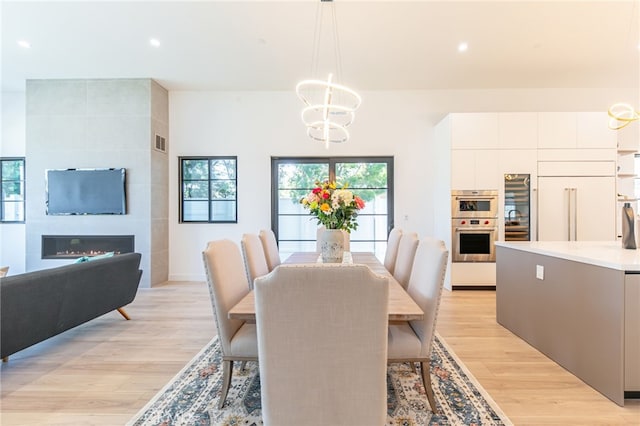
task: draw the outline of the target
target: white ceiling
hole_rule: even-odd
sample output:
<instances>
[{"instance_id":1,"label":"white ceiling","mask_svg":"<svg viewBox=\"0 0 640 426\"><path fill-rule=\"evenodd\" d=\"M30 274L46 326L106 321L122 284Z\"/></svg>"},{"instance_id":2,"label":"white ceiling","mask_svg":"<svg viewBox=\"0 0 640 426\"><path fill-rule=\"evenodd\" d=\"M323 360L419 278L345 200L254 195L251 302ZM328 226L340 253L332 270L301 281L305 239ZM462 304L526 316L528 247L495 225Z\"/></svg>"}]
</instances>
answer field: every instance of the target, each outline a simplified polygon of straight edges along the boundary
<instances>
[{"instance_id":1,"label":"white ceiling","mask_svg":"<svg viewBox=\"0 0 640 426\"><path fill-rule=\"evenodd\" d=\"M383 1L337 0L332 4L336 9L342 57L342 82L360 90L594 87L638 87L640 79L640 0L575 1ZM170 90L292 90L298 80L310 77L314 26L319 0L275 1L236 1L161 2L155 1L105 2L83 1L61 2L2 1L2 90L24 90L25 79L64 78L153 78ZM460 41L469 42L469 50L463 55L456 50ZM333 64L328 52L319 57L320 65ZM21 49L16 42L20 39L29 40L32 49ZM151 36L162 42L161 48L151 48L148 41ZM330 25L324 25L323 41L330 40Z\"/></svg>"}]
</instances>

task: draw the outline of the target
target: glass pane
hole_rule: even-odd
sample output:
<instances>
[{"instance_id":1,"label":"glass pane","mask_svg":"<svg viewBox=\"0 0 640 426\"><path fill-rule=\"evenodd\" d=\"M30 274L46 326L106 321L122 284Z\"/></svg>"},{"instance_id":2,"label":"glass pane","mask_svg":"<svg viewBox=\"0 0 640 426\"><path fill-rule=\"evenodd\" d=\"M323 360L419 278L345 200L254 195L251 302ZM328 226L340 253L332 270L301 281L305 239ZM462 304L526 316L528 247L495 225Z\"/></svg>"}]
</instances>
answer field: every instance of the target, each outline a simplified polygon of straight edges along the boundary
<instances>
[{"instance_id":1,"label":"glass pane","mask_svg":"<svg viewBox=\"0 0 640 426\"><path fill-rule=\"evenodd\" d=\"M183 170L183 179L187 180L194 179L202 179L206 180L209 178L208 169L208 159L188 160L184 159L186 160L182 160Z\"/></svg>"},{"instance_id":2,"label":"glass pane","mask_svg":"<svg viewBox=\"0 0 640 426\"><path fill-rule=\"evenodd\" d=\"M235 200L236 198L236 185L235 181L224 180L222 181L211 181L211 199L214 200L218 199Z\"/></svg>"},{"instance_id":3,"label":"glass pane","mask_svg":"<svg viewBox=\"0 0 640 426\"><path fill-rule=\"evenodd\" d=\"M2 180L24 180L24 160L19 159L17 160L2 160Z\"/></svg>"},{"instance_id":4,"label":"glass pane","mask_svg":"<svg viewBox=\"0 0 640 426\"><path fill-rule=\"evenodd\" d=\"M307 190L278 190L279 197L278 204L278 209L280 214L302 214L300 215L308 214L308 210L305 210L302 205L299 201L310 192Z\"/></svg>"},{"instance_id":5,"label":"glass pane","mask_svg":"<svg viewBox=\"0 0 640 426\"><path fill-rule=\"evenodd\" d=\"M293 252L316 252L316 241L309 242L297 241L288 242L284 241L279 243L279 248L281 259L286 260Z\"/></svg>"},{"instance_id":6,"label":"glass pane","mask_svg":"<svg viewBox=\"0 0 640 426\"><path fill-rule=\"evenodd\" d=\"M375 240L386 241L387 237L387 215L382 215L380 216L358 216L357 220L358 224L358 229L351 232L351 241L364 240Z\"/></svg>"},{"instance_id":7,"label":"glass pane","mask_svg":"<svg viewBox=\"0 0 640 426\"><path fill-rule=\"evenodd\" d=\"M236 221L236 201L211 201L212 214L211 221Z\"/></svg>"},{"instance_id":8,"label":"glass pane","mask_svg":"<svg viewBox=\"0 0 640 426\"><path fill-rule=\"evenodd\" d=\"M314 217L308 216L280 216L278 222L278 236L280 240L316 240L317 228L318 228L317 221Z\"/></svg>"},{"instance_id":9,"label":"glass pane","mask_svg":"<svg viewBox=\"0 0 640 426\"><path fill-rule=\"evenodd\" d=\"M312 189L315 185L315 181L322 181L328 179L329 173L329 167L328 163L301 163L297 164L278 164L278 189Z\"/></svg>"},{"instance_id":10,"label":"glass pane","mask_svg":"<svg viewBox=\"0 0 640 426\"><path fill-rule=\"evenodd\" d=\"M336 180L341 183L348 183L352 189L359 188L387 188L387 163L336 163Z\"/></svg>"},{"instance_id":11,"label":"glass pane","mask_svg":"<svg viewBox=\"0 0 640 426\"><path fill-rule=\"evenodd\" d=\"M211 179L236 179L236 160L232 159L217 159L211 161Z\"/></svg>"},{"instance_id":12,"label":"glass pane","mask_svg":"<svg viewBox=\"0 0 640 426\"><path fill-rule=\"evenodd\" d=\"M3 202L3 207L2 212L3 214L1 220L6 221L24 221L24 203L20 202L12 202Z\"/></svg>"},{"instance_id":13,"label":"glass pane","mask_svg":"<svg viewBox=\"0 0 640 426\"><path fill-rule=\"evenodd\" d=\"M370 189L354 189L353 192L365 201L365 208L359 211L360 214L387 214L387 191L384 189L378 189L374 190Z\"/></svg>"},{"instance_id":14,"label":"glass pane","mask_svg":"<svg viewBox=\"0 0 640 426\"><path fill-rule=\"evenodd\" d=\"M208 213L209 215L207 204L209 203L206 201L185 201L183 205L183 221L208 221Z\"/></svg>"},{"instance_id":15,"label":"glass pane","mask_svg":"<svg viewBox=\"0 0 640 426\"><path fill-rule=\"evenodd\" d=\"M208 181L192 181L188 182L183 182L183 198L186 200L208 200L208 194L209 186Z\"/></svg>"},{"instance_id":16,"label":"glass pane","mask_svg":"<svg viewBox=\"0 0 640 426\"><path fill-rule=\"evenodd\" d=\"M24 199L24 183L19 181L14 181L10 182L2 182L2 200L23 201Z\"/></svg>"}]
</instances>

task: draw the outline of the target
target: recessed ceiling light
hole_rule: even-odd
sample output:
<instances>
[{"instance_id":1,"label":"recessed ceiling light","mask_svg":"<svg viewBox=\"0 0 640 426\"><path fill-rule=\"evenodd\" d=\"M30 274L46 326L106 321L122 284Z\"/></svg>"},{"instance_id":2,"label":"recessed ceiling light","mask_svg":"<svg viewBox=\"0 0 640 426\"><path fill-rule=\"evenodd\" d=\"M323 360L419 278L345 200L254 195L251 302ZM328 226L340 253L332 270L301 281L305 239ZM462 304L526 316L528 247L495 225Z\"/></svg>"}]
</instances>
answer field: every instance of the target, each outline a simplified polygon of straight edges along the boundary
<instances>
[{"instance_id":1,"label":"recessed ceiling light","mask_svg":"<svg viewBox=\"0 0 640 426\"><path fill-rule=\"evenodd\" d=\"M31 48L31 44L28 41L24 40L18 40L17 43L20 47L27 49Z\"/></svg>"},{"instance_id":2,"label":"recessed ceiling light","mask_svg":"<svg viewBox=\"0 0 640 426\"><path fill-rule=\"evenodd\" d=\"M154 47L160 47L160 43L161 44L159 40L154 38L151 38L149 41L150 45Z\"/></svg>"},{"instance_id":3,"label":"recessed ceiling light","mask_svg":"<svg viewBox=\"0 0 640 426\"><path fill-rule=\"evenodd\" d=\"M460 52L464 52L468 50L468 44L465 42L461 42L458 46L458 51Z\"/></svg>"}]
</instances>

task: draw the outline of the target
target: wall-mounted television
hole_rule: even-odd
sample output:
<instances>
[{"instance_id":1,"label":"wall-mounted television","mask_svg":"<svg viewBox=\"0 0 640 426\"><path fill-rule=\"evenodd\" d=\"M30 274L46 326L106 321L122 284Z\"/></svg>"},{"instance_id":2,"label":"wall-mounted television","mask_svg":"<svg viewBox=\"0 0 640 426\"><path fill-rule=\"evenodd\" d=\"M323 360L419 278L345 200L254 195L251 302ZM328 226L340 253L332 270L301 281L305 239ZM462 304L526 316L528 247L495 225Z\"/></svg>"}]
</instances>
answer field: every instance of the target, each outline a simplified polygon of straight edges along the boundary
<instances>
[{"instance_id":1,"label":"wall-mounted television","mask_svg":"<svg viewBox=\"0 0 640 426\"><path fill-rule=\"evenodd\" d=\"M47 207L46 211L48 215L77 215L126 214L126 173L124 168L105 168L103 169L59 169L46 171L46 203Z\"/></svg>"}]
</instances>

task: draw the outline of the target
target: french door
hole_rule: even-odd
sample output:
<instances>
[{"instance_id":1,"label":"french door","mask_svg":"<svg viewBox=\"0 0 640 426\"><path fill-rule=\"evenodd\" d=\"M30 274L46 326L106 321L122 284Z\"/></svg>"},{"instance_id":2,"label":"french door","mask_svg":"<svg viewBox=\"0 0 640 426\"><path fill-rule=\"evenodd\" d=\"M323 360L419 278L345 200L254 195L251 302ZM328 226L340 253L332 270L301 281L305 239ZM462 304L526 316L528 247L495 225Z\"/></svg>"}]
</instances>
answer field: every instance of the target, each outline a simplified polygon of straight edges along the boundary
<instances>
[{"instance_id":1,"label":"french door","mask_svg":"<svg viewBox=\"0 0 640 426\"><path fill-rule=\"evenodd\" d=\"M393 157L318 157L314 158L272 157L272 226L277 238L281 255L284 259L291 253L298 251L316 251L316 232L318 225L316 219L303 209L299 201L313 189L316 181L329 180L348 185L351 190L365 201L365 208L360 211L357 219L358 229L351 233L350 250L373 252L380 258L384 257L388 233L393 227Z\"/></svg>"}]
</instances>

